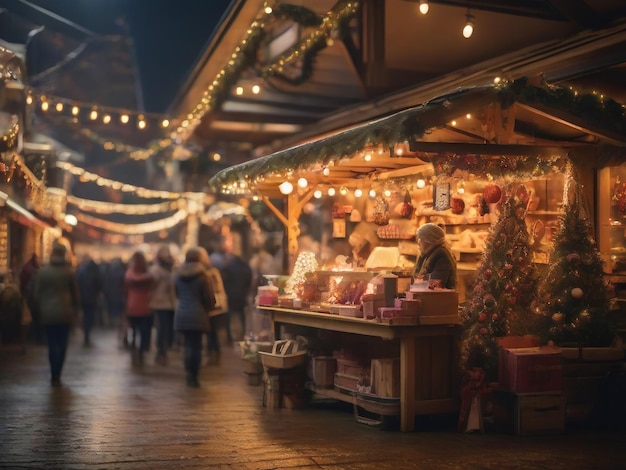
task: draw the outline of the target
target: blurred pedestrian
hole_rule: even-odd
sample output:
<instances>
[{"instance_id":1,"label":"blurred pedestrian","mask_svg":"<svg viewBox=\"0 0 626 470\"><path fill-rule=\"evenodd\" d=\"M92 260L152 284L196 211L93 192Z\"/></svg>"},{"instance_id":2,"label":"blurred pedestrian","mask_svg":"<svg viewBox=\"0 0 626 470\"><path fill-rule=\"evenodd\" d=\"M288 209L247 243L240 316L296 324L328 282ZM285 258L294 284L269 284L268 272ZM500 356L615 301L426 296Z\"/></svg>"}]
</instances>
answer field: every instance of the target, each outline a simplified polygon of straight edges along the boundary
<instances>
[{"instance_id":1,"label":"blurred pedestrian","mask_svg":"<svg viewBox=\"0 0 626 470\"><path fill-rule=\"evenodd\" d=\"M79 307L79 295L74 271L69 262L68 249L62 244L55 240L52 248L49 263L40 268L35 277L34 294L41 317L41 322L46 330L51 377L51 386L61 386L61 375L67 351L70 329L76 318Z\"/></svg>"},{"instance_id":2,"label":"blurred pedestrian","mask_svg":"<svg viewBox=\"0 0 626 470\"><path fill-rule=\"evenodd\" d=\"M207 265L207 273L215 299L215 307L209 311L209 323L210 328L207 338L207 344L208 362L211 364L220 364L221 349L219 341L218 332L221 328L225 327L225 320L227 320L228 300L221 275L220 270L213 266L209 258Z\"/></svg>"},{"instance_id":3,"label":"blurred pedestrian","mask_svg":"<svg viewBox=\"0 0 626 470\"><path fill-rule=\"evenodd\" d=\"M205 249L200 247L192 247L187 250L184 262L178 267L175 277L175 288L178 301L175 316L175 330L183 334L184 342L184 365L186 373L187 385L194 388L199 386L198 376L201 364L202 354L202 343L203 335L209 331L209 313L215 306L215 298L207 271L209 264L209 256Z\"/></svg>"},{"instance_id":4,"label":"blurred pedestrian","mask_svg":"<svg viewBox=\"0 0 626 470\"><path fill-rule=\"evenodd\" d=\"M95 261L89 254L85 254L82 258L76 270L76 279L79 290L80 302L82 313L83 339L83 347L91 347L91 333L98 315L100 306L100 299L103 281L99 265Z\"/></svg>"},{"instance_id":5,"label":"blurred pedestrian","mask_svg":"<svg viewBox=\"0 0 626 470\"><path fill-rule=\"evenodd\" d=\"M125 295L124 279L126 270L126 266L120 257L114 257L106 266L104 270L103 289L104 298L110 324L118 328L120 344L128 345L127 334L129 326L128 320L125 314L126 294Z\"/></svg>"},{"instance_id":6,"label":"blurred pedestrian","mask_svg":"<svg viewBox=\"0 0 626 470\"><path fill-rule=\"evenodd\" d=\"M168 246L162 246L157 251L155 263L151 266L149 270L154 279L155 284L150 299L149 305L156 318L157 326L157 346L156 363L163 365L167 364L167 350L172 344L174 332L173 326L176 301L176 296L174 288L172 269L174 260Z\"/></svg>"},{"instance_id":7,"label":"blurred pedestrian","mask_svg":"<svg viewBox=\"0 0 626 470\"><path fill-rule=\"evenodd\" d=\"M133 338L140 337L139 347L132 348L132 365L142 365L145 352L149 350L152 326L153 326L153 313L150 309L149 304L149 300L154 284L154 279L148 269L148 264L145 254L141 251L135 251L131 257L125 274L124 283L126 294L126 314L133 332Z\"/></svg>"},{"instance_id":8,"label":"blurred pedestrian","mask_svg":"<svg viewBox=\"0 0 626 470\"><path fill-rule=\"evenodd\" d=\"M19 339L22 344L22 353L26 353L26 339L28 327L31 321L28 311L23 301L22 296L18 287L13 281L11 271L3 266L0 270L0 336L1 342L6 343Z\"/></svg>"},{"instance_id":9,"label":"blurred pedestrian","mask_svg":"<svg viewBox=\"0 0 626 470\"><path fill-rule=\"evenodd\" d=\"M45 340L45 334L40 319L37 303L34 297L34 279L41 265L37 254L33 253L31 257L22 268L19 277L19 287L25 307L30 311L31 322L30 331L33 341L38 344L42 344Z\"/></svg>"},{"instance_id":10,"label":"blurred pedestrian","mask_svg":"<svg viewBox=\"0 0 626 470\"><path fill-rule=\"evenodd\" d=\"M223 281L228 301L228 310L226 322L226 330L228 342L232 343L233 339L232 328L232 324L233 318L238 318L241 326L241 336L244 336L246 332L246 309L251 290L253 274L252 270L247 262L234 252L231 251L226 253L224 267L221 271Z\"/></svg>"}]
</instances>

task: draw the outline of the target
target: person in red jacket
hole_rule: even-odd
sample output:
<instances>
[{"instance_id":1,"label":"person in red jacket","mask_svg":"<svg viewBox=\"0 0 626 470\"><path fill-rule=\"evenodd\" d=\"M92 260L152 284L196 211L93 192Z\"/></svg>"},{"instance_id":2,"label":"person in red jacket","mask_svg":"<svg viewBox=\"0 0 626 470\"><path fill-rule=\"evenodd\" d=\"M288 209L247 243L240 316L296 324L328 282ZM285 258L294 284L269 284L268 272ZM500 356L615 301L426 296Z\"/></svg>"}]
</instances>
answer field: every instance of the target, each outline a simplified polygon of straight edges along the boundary
<instances>
[{"instance_id":1,"label":"person in red jacket","mask_svg":"<svg viewBox=\"0 0 626 470\"><path fill-rule=\"evenodd\" d=\"M144 353L149 350L154 315L149 305L150 296L154 285L154 278L148 269L148 264L145 255L142 251L135 251L131 257L124 278L124 285L126 293L126 314L133 332L133 337L139 335L140 339L139 347L132 350L132 361L133 365L142 365Z\"/></svg>"}]
</instances>

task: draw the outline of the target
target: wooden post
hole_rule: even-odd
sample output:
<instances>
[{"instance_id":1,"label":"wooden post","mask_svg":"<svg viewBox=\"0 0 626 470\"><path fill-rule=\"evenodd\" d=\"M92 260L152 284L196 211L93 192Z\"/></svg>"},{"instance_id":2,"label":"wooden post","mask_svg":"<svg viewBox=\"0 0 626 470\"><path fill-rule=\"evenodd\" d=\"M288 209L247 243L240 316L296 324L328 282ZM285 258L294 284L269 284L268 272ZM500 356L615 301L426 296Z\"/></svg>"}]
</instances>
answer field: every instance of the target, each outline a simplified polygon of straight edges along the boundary
<instances>
[{"instance_id":1,"label":"wooden post","mask_svg":"<svg viewBox=\"0 0 626 470\"><path fill-rule=\"evenodd\" d=\"M290 272L294 265L298 254L298 238L300 234L299 221L300 215L305 204L310 200L313 195L313 189L310 189L301 194L293 192L287 196L287 217L275 206L267 196L263 196L263 201L282 223L285 227L287 235L287 253Z\"/></svg>"}]
</instances>

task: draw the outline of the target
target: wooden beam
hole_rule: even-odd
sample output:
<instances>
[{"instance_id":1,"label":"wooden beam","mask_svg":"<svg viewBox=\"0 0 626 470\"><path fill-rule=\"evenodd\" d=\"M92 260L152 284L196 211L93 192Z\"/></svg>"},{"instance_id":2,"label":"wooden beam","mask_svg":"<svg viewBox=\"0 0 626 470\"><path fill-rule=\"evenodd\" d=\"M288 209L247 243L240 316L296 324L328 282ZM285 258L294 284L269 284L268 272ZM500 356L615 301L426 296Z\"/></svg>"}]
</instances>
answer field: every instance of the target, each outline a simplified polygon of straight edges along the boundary
<instances>
[{"instance_id":1,"label":"wooden beam","mask_svg":"<svg viewBox=\"0 0 626 470\"><path fill-rule=\"evenodd\" d=\"M577 144L573 144L549 146L520 145L514 144L483 144L461 143L429 142L419 142L411 142L411 148L413 151L429 153L448 153L486 155L524 155L528 156L541 155L567 154L573 148L577 147ZM422 157L416 154L417 159ZM590 144L582 144L588 146Z\"/></svg>"}]
</instances>

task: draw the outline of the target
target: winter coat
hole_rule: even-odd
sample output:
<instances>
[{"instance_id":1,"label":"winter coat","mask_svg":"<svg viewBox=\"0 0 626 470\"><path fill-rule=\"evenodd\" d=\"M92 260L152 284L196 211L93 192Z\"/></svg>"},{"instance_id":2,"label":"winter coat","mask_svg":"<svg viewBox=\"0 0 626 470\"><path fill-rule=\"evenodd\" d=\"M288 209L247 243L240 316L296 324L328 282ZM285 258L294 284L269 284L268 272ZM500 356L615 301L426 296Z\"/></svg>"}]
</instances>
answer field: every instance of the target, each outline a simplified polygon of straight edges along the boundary
<instances>
[{"instance_id":1,"label":"winter coat","mask_svg":"<svg viewBox=\"0 0 626 470\"><path fill-rule=\"evenodd\" d=\"M98 299L102 289L102 278L100 268L96 262L90 259L78 267L76 271L76 277L79 290L81 304L86 307L94 307L98 305Z\"/></svg>"},{"instance_id":2,"label":"winter coat","mask_svg":"<svg viewBox=\"0 0 626 470\"><path fill-rule=\"evenodd\" d=\"M174 319L174 326L176 331L201 331L205 332L209 331L209 317L208 313L215 307L215 299L206 268L201 262L186 262L179 267L175 276L174 284L178 302Z\"/></svg>"},{"instance_id":3,"label":"winter coat","mask_svg":"<svg viewBox=\"0 0 626 470\"><path fill-rule=\"evenodd\" d=\"M252 270L247 262L238 256L229 255L221 272L226 293L228 297L229 307L229 311L243 311L247 304L251 288L253 275Z\"/></svg>"},{"instance_id":4,"label":"winter coat","mask_svg":"<svg viewBox=\"0 0 626 470\"><path fill-rule=\"evenodd\" d=\"M437 245L427 252L418 257L413 275L413 278L430 275L430 279L442 280L442 287L453 290L456 286L456 262L454 256L445 245Z\"/></svg>"},{"instance_id":5,"label":"winter coat","mask_svg":"<svg viewBox=\"0 0 626 470\"><path fill-rule=\"evenodd\" d=\"M78 288L73 270L66 261L65 256L60 256L53 253L50 258L50 262L39 269L34 279L34 297L39 307L40 321L42 325L59 324L71 324L75 320L79 307L79 299Z\"/></svg>"},{"instance_id":6,"label":"winter coat","mask_svg":"<svg viewBox=\"0 0 626 470\"><path fill-rule=\"evenodd\" d=\"M223 283L220 271L214 267L207 268L207 273L215 298L215 307L209 311L209 316L211 317L225 313L228 311L228 298Z\"/></svg>"},{"instance_id":7,"label":"winter coat","mask_svg":"<svg viewBox=\"0 0 626 470\"><path fill-rule=\"evenodd\" d=\"M148 272L137 272L131 265L126 271L124 279L124 285L126 292L126 314L130 317L137 317L148 316L152 314L149 305L150 298L154 284L154 277Z\"/></svg>"},{"instance_id":8,"label":"winter coat","mask_svg":"<svg viewBox=\"0 0 626 470\"><path fill-rule=\"evenodd\" d=\"M105 299L108 305L125 305L126 297L124 282L126 267L121 259L117 258L112 260L104 270L104 276L103 289Z\"/></svg>"},{"instance_id":9,"label":"winter coat","mask_svg":"<svg viewBox=\"0 0 626 470\"><path fill-rule=\"evenodd\" d=\"M149 271L154 279L154 286L150 300L149 307L153 310L169 310L174 311L176 304L176 296L174 286L174 281L172 272L164 267L157 263L151 267Z\"/></svg>"}]
</instances>

